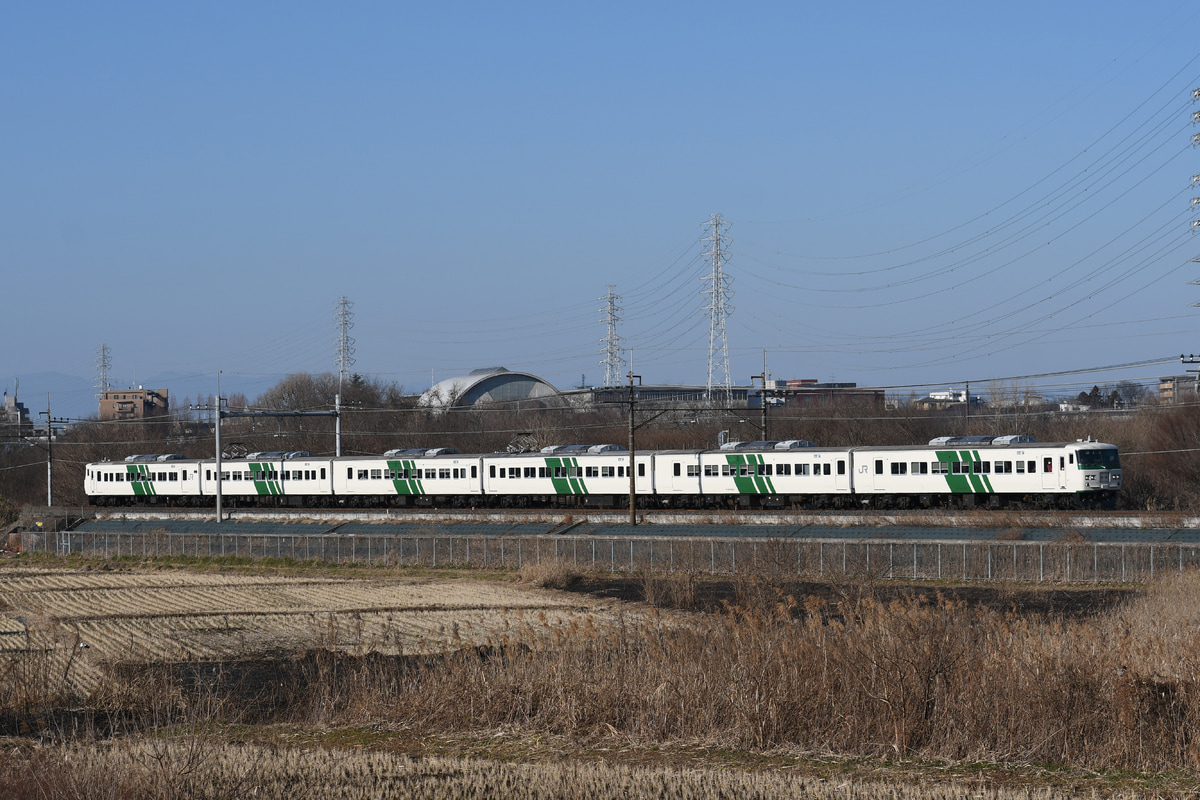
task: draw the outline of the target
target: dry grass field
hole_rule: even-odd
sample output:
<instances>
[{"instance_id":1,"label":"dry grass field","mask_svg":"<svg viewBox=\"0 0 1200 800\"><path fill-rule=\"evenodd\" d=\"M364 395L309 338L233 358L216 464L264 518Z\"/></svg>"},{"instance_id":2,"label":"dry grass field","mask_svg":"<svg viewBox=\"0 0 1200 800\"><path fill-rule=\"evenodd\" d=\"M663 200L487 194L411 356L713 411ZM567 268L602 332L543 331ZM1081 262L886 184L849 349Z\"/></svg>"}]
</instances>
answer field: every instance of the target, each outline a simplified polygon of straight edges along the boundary
<instances>
[{"instance_id":1,"label":"dry grass field","mask_svg":"<svg viewBox=\"0 0 1200 800\"><path fill-rule=\"evenodd\" d=\"M0 686L1 797L680 797L1014 797L1187 795L1200 777L1200 576L1189 573L1131 595L1098 589L1070 596L1033 587L997 586L965 593L963 587L854 584L807 586L743 579L723 588L683 575L612 579L548 569L508 575L303 566L258 570L251 565L106 564L47 560L0 565Z\"/></svg>"},{"instance_id":2,"label":"dry grass field","mask_svg":"<svg viewBox=\"0 0 1200 800\"><path fill-rule=\"evenodd\" d=\"M69 657L71 688L84 696L96 690L104 679L105 667L114 663L228 661L281 656L318 647L354 653L373 652L393 655L438 654L446 649L484 645L497 632L518 624L536 638L535 630L546 634L586 617L595 621L611 618L614 603L498 581L392 577L353 578L172 571L81 571L73 569L28 571L0 569L0 652L26 650L32 642L47 642L64 668Z\"/></svg>"}]
</instances>

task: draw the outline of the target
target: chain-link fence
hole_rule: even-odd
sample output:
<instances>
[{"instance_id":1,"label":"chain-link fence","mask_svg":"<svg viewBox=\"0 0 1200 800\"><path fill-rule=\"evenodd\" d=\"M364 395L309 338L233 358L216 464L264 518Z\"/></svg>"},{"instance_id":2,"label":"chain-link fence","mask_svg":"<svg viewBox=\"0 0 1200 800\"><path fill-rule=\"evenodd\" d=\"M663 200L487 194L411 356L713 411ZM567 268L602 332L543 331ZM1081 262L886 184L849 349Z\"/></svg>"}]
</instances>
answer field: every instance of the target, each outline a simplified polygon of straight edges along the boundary
<instances>
[{"instance_id":1,"label":"chain-link fence","mask_svg":"<svg viewBox=\"0 0 1200 800\"><path fill-rule=\"evenodd\" d=\"M1200 548L1193 545L1156 543L968 542L821 540L786 538L551 536L300 534L280 534L70 531L21 534L22 549L111 559L161 557L267 559L375 566L454 566L503 570L550 563L582 569L634 572L650 571L814 577L846 576L924 580L1009 580L1027 582L1143 582L1165 572L1180 571L1200 565Z\"/></svg>"}]
</instances>

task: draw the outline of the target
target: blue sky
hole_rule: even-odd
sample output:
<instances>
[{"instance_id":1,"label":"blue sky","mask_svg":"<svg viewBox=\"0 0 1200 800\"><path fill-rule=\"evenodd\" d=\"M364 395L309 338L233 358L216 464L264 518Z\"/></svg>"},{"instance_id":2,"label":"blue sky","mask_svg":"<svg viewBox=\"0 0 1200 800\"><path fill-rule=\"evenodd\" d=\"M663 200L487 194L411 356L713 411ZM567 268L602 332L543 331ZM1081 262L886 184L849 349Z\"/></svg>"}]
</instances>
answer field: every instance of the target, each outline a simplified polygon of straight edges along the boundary
<instances>
[{"instance_id":1,"label":"blue sky","mask_svg":"<svg viewBox=\"0 0 1200 800\"><path fill-rule=\"evenodd\" d=\"M1151 2L892 3L428 4L10 4L0 11L0 246L9 344L0 356L0 379L37 409L48 390L70 415L94 412L95 349L109 345L117 384L163 384L178 398L216 385L254 397L285 373L334 370L334 303L343 294L354 303L355 370L420 391L434 381L492 364L531 371L562 387L602 381L600 298L612 283L623 300L621 333L645 382L704 382L708 370L701 225L716 211L727 220L734 309L728 328L733 380L744 383L766 363L774 376L932 387L1156 360L1200 349L1196 334L1200 241L1191 237L1191 176L1200 172L1190 91L1200 85L1199 6ZM1179 365L1144 365L1111 372L1024 380L1052 394L1076 384L1178 373Z\"/></svg>"}]
</instances>

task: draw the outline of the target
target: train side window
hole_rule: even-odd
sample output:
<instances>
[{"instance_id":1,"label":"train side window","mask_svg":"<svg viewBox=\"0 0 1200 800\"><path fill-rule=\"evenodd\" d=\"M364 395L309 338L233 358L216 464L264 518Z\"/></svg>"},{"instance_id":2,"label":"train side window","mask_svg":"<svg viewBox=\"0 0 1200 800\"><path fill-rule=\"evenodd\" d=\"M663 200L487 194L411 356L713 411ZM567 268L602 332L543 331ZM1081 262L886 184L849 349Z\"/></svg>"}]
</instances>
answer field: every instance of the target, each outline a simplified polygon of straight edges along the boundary
<instances>
[{"instance_id":1,"label":"train side window","mask_svg":"<svg viewBox=\"0 0 1200 800\"><path fill-rule=\"evenodd\" d=\"M1044 457L1044 472L1049 473L1053 471L1053 457Z\"/></svg>"},{"instance_id":2,"label":"train side window","mask_svg":"<svg viewBox=\"0 0 1200 800\"><path fill-rule=\"evenodd\" d=\"M321 468L320 471L320 478L323 480L326 476L326 472L325 468Z\"/></svg>"},{"instance_id":3,"label":"train side window","mask_svg":"<svg viewBox=\"0 0 1200 800\"><path fill-rule=\"evenodd\" d=\"M371 479L382 479L382 470L378 469L372 469L370 475Z\"/></svg>"},{"instance_id":4,"label":"train side window","mask_svg":"<svg viewBox=\"0 0 1200 800\"><path fill-rule=\"evenodd\" d=\"M617 466L617 477L628 477L626 473L626 466Z\"/></svg>"},{"instance_id":5,"label":"train side window","mask_svg":"<svg viewBox=\"0 0 1200 800\"><path fill-rule=\"evenodd\" d=\"M882 459L875 459L875 474L880 475L884 473L883 465L884 463Z\"/></svg>"},{"instance_id":6,"label":"train side window","mask_svg":"<svg viewBox=\"0 0 1200 800\"><path fill-rule=\"evenodd\" d=\"M837 473L840 475L846 475L846 462L843 460L839 460L837 463Z\"/></svg>"},{"instance_id":7,"label":"train side window","mask_svg":"<svg viewBox=\"0 0 1200 800\"><path fill-rule=\"evenodd\" d=\"M980 471L984 474L989 474L991 470L991 461L984 461L978 463L981 464L981 469Z\"/></svg>"},{"instance_id":8,"label":"train side window","mask_svg":"<svg viewBox=\"0 0 1200 800\"><path fill-rule=\"evenodd\" d=\"M352 467L348 467L347 470L347 480L352 480L354 476L354 471Z\"/></svg>"},{"instance_id":9,"label":"train side window","mask_svg":"<svg viewBox=\"0 0 1200 800\"><path fill-rule=\"evenodd\" d=\"M1027 461L1027 471L1032 474L1036 472L1036 461Z\"/></svg>"},{"instance_id":10,"label":"train side window","mask_svg":"<svg viewBox=\"0 0 1200 800\"><path fill-rule=\"evenodd\" d=\"M646 464L642 463L637 465L638 477L645 477L645 465Z\"/></svg>"},{"instance_id":11,"label":"train side window","mask_svg":"<svg viewBox=\"0 0 1200 800\"><path fill-rule=\"evenodd\" d=\"M478 477L477 472L477 467L476 465L472 465L470 470L471 474L471 478L476 478Z\"/></svg>"},{"instance_id":12,"label":"train side window","mask_svg":"<svg viewBox=\"0 0 1200 800\"><path fill-rule=\"evenodd\" d=\"M823 465L823 475L831 475L831 466L828 462Z\"/></svg>"},{"instance_id":13,"label":"train side window","mask_svg":"<svg viewBox=\"0 0 1200 800\"><path fill-rule=\"evenodd\" d=\"M1069 462L1067 462L1073 464L1075 463L1074 454L1072 453L1068 455Z\"/></svg>"},{"instance_id":14,"label":"train side window","mask_svg":"<svg viewBox=\"0 0 1200 800\"><path fill-rule=\"evenodd\" d=\"M681 464L678 462L674 462L673 467L673 476L681 476Z\"/></svg>"},{"instance_id":15,"label":"train side window","mask_svg":"<svg viewBox=\"0 0 1200 800\"><path fill-rule=\"evenodd\" d=\"M1016 473L1025 473L1025 463L1026 462L1022 461L1015 462L1016 468Z\"/></svg>"},{"instance_id":16,"label":"train side window","mask_svg":"<svg viewBox=\"0 0 1200 800\"><path fill-rule=\"evenodd\" d=\"M489 478L497 478L496 469L496 465L489 465Z\"/></svg>"},{"instance_id":17,"label":"train side window","mask_svg":"<svg viewBox=\"0 0 1200 800\"><path fill-rule=\"evenodd\" d=\"M892 462L890 466L891 468L891 474L896 475L903 475L907 473L907 464L904 462Z\"/></svg>"},{"instance_id":18,"label":"train side window","mask_svg":"<svg viewBox=\"0 0 1200 800\"><path fill-rule=\"evenodd\" d=\"M1065 469L1065 458L1060 456L1059 461L1059 469L1061 470Z\"/></svg>"}]
</instances>

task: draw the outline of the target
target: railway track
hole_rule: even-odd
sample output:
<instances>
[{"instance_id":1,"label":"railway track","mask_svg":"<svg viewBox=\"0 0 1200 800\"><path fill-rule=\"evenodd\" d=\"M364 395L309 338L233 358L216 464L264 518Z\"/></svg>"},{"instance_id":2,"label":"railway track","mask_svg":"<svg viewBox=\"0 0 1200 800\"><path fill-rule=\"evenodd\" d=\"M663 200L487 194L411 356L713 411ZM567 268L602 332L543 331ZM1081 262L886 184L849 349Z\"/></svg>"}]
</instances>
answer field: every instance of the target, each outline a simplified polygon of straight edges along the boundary
<instances>
[{"instance_id":1,"label":"railway track","mask_svg":"<svg viewBox=\"0 0 1200 800\"><path fill-rule=\"evenodd\" d=\"M1200 515L1181 512L1092 511L1018 511L977 509L973 510L876 511L718 511L639 510L636 524L648 526L714 526L724 528L743 526L783 526L851 528L880 528L1049 529L1065 530L1112 529L1186 530L1200 528ZM578 525L629 526L629 515L625 511L480 509L225 509L225 521L294 523L301 522L346 523L352 522L433 523L551 524L559 528ZM203 521L216 519L213 510L161 509L89 509L72 515L77 519L100 519L136 521L175 520Z\"/></svg>"}]
</instances>

